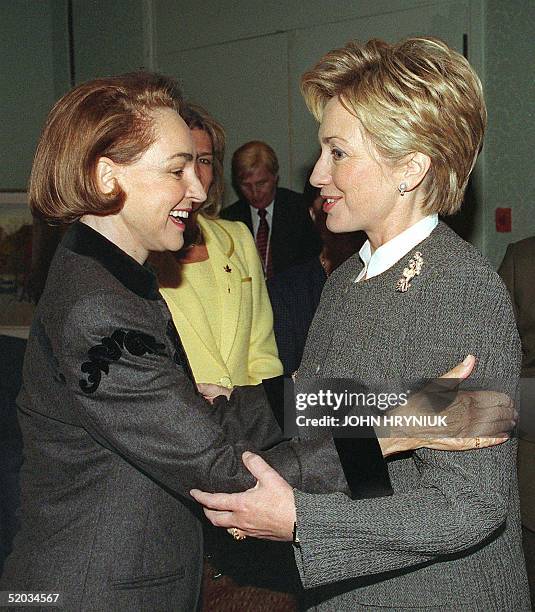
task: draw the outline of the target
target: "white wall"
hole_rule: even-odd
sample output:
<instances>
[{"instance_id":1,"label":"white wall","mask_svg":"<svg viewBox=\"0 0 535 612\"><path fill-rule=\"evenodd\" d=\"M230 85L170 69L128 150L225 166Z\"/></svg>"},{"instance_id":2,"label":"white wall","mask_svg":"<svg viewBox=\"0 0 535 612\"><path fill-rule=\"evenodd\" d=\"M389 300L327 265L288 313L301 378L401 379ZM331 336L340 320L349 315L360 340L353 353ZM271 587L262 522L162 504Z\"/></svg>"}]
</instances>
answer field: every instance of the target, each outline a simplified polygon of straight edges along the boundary
<instances>
[{"instance_id":1,"label":"white wall","mask_svg":"<svg viewBox=\"0 0 535 612\"><path fill-rule=\"evenodd\" d=\"M489 131L472 187L472 194L457 221L458 226L497 265L508 243L535 233L535 175L532 164L535 136L533 105L535 62L535 1L529 0L339 0L333 3L320 0L253 1L249 0L206 0L200 4L172 0L73 0L73 19L75 74L77 82L98 76L122 72L143 66L168 72L181 80L186 95L205 105L225 126L228 133L227 165L233 150L248 139L262 138L274 146L281 161L281 184L300 190L305 168L313 162L316 149L316 126L306 110L298 90L299 75L324 52L355 37L366 39L376 35L393 41L409 34L435 34L460 50L463 32L468 34L468 56L484 82L489 113ZM3 78L0 189L25 189L36 140L47 110L68 86L67 0L19 0L0 3L0 66ZM495 207L512 206L514 230L509 234L497 234L494 223ZM235 199L231 189L227 201Z\"/></svg>"},{"instance_id":2,"label":"white wall","mask_svg":"<svg viewBox=\"0 0 535 612\"><path fill-rule=\"evenodd\" d=\"M68 86L68 62L66 41L67 37L64 4L61 0L20 0L9 2L5 0L0 3L0 70L2 86L0 101L0 191L15 190L26 190L36 143L47 113L57 98Z\"/></svg>"},{"instance_id":3,"label":"white wall","mask_svg":"<svg viewBox=\"0 0 535 612\"><path fill-rule=\"evenodd\" d=\"M507 244L535 234L535 2L531 0L490 0L486 3L485 30L485 56L486 96L489 115L489 124L485 146L485 172L484 195L486 217L484 223L485 253L496 266L501 262ZM494 212L496 207L512 207L512 233L496 233Z\"/></svg>"}]
</instances>

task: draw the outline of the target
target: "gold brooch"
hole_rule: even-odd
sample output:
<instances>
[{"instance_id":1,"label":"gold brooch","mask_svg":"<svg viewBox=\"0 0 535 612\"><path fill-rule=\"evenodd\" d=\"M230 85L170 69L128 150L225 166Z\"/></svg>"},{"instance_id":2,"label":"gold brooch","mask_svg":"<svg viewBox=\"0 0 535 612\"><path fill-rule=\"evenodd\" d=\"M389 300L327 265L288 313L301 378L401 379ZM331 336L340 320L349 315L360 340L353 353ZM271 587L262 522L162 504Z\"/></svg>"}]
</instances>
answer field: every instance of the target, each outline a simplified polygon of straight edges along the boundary
<instances>
[{"instance_id":1,"label":"gold brooch","mask_svg":"<svg viewBox=\"0 0 535 612\"><path fill-rule=\"evenodd\" d=\"M419 251L414 254L414 257L410 259L408 267L404 268L401 278L397 281L396 286L396 290L399 292L406 292L411 286L411 282L414 277L420 275L423 265L423 260L422 255Z\"/></svg>"}]
</instances>

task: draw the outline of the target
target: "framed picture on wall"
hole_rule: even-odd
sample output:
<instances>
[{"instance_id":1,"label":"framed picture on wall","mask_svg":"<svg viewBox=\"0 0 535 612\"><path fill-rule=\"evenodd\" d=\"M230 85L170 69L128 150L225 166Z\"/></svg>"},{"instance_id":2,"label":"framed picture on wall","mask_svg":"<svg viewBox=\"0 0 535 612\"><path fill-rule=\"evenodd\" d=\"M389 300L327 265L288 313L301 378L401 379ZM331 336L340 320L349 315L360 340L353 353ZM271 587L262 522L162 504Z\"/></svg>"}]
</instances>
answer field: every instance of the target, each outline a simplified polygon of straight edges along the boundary
<instances>
[{"instance_id":1,"label":"framed picture on wall","mask_svg":"<svg viewBox=\"0 0 535 612\"><path fill-rule=\"evenodd\" d=\"M0 192L0 334L15 335L21 337L26 337L33 314L34 308L27 291L32 259L32 216L29 209L26 192Z\"/></svg>"}]
</instances>

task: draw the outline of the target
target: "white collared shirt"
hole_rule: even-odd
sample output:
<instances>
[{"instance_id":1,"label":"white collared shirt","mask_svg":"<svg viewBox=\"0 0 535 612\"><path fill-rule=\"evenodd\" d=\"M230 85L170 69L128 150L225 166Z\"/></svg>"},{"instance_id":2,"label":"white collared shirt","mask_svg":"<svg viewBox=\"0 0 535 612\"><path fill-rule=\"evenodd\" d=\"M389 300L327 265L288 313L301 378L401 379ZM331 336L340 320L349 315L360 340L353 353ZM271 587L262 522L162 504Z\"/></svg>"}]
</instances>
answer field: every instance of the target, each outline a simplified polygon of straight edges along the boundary
<instances>
[{"instance_id":1,"label":"white collared shirt","mask_svg":"<svg viewBox=\"0 0 535 612\"><path fill-rule=\"evenodd\" d=\"M357 281L374 277L384 272L390 268L409 252L418 244L428 237L438 224L438 214L431 214L422 219L381 246L372 254L369 240L366 241L359 252L360 258L364 264L364 267L357 278Z\"/></svg>"},{"instance_id":2,"label":"white collared shirt","mask_svg":"<svg viewBox=\"0 0 535 612\"><path fill-rule=\"evenodd\" d=\"M258 214L258 209L254 207L250 206L251 215L252 221L253 235L256 242L256 237L260 221L260 218ZM270 205L265 208L266 212L266 220L268 224L269 229L268 236L268 246L270 239L271 235L273 214L274 204L274 199Z\"/></svg>"}]
</instances>

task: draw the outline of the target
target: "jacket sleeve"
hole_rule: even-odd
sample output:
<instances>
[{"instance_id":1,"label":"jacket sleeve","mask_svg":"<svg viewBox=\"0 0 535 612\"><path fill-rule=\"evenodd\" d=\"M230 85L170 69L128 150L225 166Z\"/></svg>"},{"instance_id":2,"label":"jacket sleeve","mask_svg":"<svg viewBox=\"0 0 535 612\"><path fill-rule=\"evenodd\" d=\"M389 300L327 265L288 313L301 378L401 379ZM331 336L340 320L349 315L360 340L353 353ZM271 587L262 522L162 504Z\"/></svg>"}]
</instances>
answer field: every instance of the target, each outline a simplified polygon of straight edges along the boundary
<instances>
[{"instance_id":1,"label":"jacket sleeve","mask_svg":"<svg viewBox=\"0 0 535 612\"><path fill-rule=\"evenodd\" d=\"M413 489L396 490L392 496L373 499L351 500L340 494L318 496L296 492L297 520L301 545L296 557L304 586L308 588L354 577L405 569L421 563L436 562L445 556L460 553L484 541L503 525L508 511L511 485L515 478L516 439L492 448L461 452L436 451L424 448L413 453L413 460L420 477ZM474 353L479 359L476 372L470 380L488 388L498 383L500 390L514 396L520 365L520 348L510 303L505 289L493 272L480 279L482 283L472 283L473 291L456 291L457 313L461 320L469 320L471 331L463 329L459 336L464 344L458 348L463 354ZM456 363L457 355L441 355L442 362ZM445 309L436 322L437 329L441 329L440 317L452 316L451 310Z\"/></svg>"},{"instance_id":2,"label":"jacket sleeve","mask_svg":"<svg viewBox=\"0 0 535 612\"><path fill-rule=\"evenodd\" d=\"M243 250L245 267L248 269L252 285L252 321L250 341L248 356L248 373L250 384L256 385L262 382L262 380L278 376L283 373L282 365L279 359L273 328L273 315L261 264L254 241L247 227L241 223L236 225L240 228L239 242Z\"/></svg>"},{"instance_id":3,"label":"jacket sleeve","mask_svg":"<svg viewBox=\"0 0 535 612\"><path fill-rule=\"evenodd\" d=\"M150 337L155 329L163 329L162 322L156 320L153 308L142 309L114 293L102 290L84 297L71 307L60 338L54 338L53 349L78 421L99 444L118 455L161 484L184 496L192 487L211 491L239 491L253 486L255 481L243 465L241 456L244 451L271 444L279 438L279 431L271 411L261 398L254 405L246 391L238 393L235 401L212 407L199 396L176 355L174 361L166 346L166 338ZM309 442L285 441L262 454L293 486L316 492L321 479L326 491L347 490L347 485L331 439ZM318 475L315 470L328 457L332 468ZM306 465L315 472L309 480L301 478Z\"/></svg>"}]
</instances>

